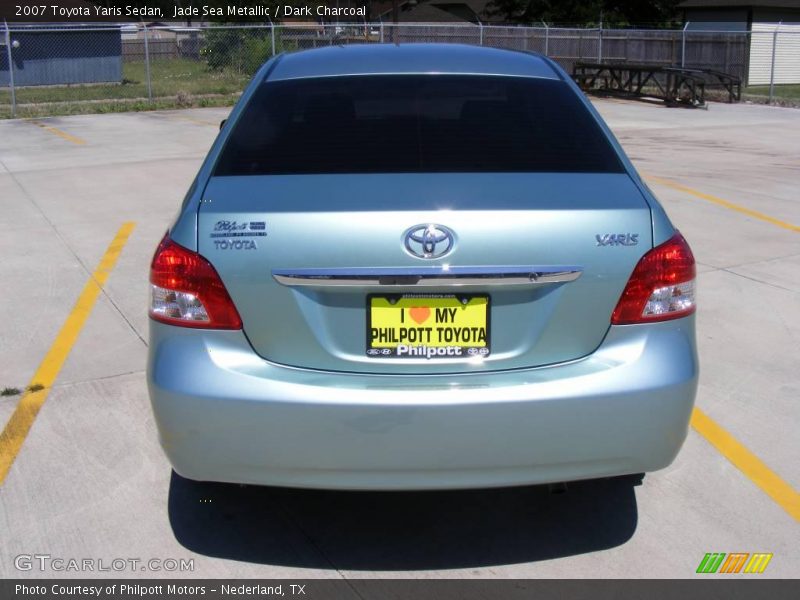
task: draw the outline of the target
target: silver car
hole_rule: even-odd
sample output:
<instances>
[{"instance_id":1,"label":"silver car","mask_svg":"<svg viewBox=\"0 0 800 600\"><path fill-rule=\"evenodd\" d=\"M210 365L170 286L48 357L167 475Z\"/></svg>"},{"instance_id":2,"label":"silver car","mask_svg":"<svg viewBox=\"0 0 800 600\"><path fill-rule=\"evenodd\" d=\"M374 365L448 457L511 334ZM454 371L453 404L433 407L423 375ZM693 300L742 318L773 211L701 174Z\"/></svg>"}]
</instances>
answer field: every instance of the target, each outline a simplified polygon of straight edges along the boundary
<instances>
[{"instance_id":1,"label":"silver car","mask_svg":"<svg viewBox=\"0 0 800 600\"><path fill-rule=\"evenodd\" d=\"M383 490L490 487L566 481L654 471L672 463L686 436L699 374L695 342L695 266L692 254L597 113L559 66L540 55L468 46L411 44L332 47L276 56L260 68L222 128L152 262L148 385L162 445L176 472L190 479L297 487Z\"/></svg>"}]
</instances>

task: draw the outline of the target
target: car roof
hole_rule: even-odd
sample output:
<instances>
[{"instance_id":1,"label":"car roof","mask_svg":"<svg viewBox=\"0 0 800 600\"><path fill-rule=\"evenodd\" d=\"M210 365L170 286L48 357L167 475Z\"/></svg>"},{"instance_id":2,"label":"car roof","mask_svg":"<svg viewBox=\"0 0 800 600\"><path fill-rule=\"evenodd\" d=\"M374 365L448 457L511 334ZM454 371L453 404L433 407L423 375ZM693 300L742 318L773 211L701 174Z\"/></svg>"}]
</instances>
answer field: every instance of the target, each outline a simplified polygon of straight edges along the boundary
<instances>
[{"instance_id":1,"label":"car roof","mask_svg":"<svg viewBox=\"0 0 800 600\"><path fill-rule=\"evenodd\" d=\"M438 44L410 43L406 44L360 44L340 46L331 46L282 55L267 76L270 81L302 78L350 75L406 74L471 74L532 77L536 78L561 79L560 74L542 56L530 53L459 44Z\"/></svg>"}]
</instances>

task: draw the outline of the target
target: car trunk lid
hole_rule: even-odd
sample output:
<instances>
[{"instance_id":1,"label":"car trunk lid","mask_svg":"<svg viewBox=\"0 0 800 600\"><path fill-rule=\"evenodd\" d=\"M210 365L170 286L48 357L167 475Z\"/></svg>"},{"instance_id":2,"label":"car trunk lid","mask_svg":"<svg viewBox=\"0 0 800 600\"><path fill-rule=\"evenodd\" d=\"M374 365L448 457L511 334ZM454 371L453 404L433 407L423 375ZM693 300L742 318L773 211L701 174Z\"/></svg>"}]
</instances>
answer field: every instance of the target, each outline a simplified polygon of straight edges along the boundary
<instances>
[{"instance_id":1,"label":"car trunk lid","mask_svg":"<svg viewBox=\"0 0 800 600\"><path fill-rule=\"evenodd\" d=\"M635 184L626 174L394 174L214 177L209 181L199 210L198 249L217 269L243 320L244 331L257 354L268 360L297 367L370 373L446 373L467 368L474 371L534 367L574 360L590 354L601 342L609 327L609 318L637 261L652 245L649 208ZM398 299L406 295L455 296L459 301L488 298L486 320L489 354L394 357L370 351L371 297ZM403 237L412 228L435 223L453 232L454 246L445 256L431 259L414 257ZM407 308L427 302L406 301Z\"/></svg>"}]
</instances>

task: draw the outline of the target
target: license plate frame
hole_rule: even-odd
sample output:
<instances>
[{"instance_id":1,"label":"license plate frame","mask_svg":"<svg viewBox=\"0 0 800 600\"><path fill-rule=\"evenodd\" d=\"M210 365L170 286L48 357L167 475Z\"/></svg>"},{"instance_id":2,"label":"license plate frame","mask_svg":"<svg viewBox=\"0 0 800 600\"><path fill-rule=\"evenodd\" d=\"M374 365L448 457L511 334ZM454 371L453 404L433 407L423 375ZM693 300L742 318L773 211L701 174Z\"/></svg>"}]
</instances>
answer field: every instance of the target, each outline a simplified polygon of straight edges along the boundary
<instances>
[{"instance_id":1,"label":"license plate frame","mask_svg":"<svg viewBox=\"0 0 800 600\"><path fill-rule=\"evenodd\" d=\"M428 360L487 358L491 353L491 296L487 293L436 293L432 294L416 293L405 293L387 294L375 293L366 296L366 332L365 349L367 358L423 359ZM408 326L398 325L388 311L377 315L372 311L376 308L381 310L403 308L410 310L406 313L401 313L400 320L412 324ZM470 315L462 314L459 320L463 325L459 328L455 326L455 320L451 323L440 321L440 317L458 318L459 314L451 311L470 309ZM387 339L375 341L373 323L377 320L380 324L376 329L383 329ZM401 329L425 329L429 332L406 333L407 339L399 341L403 335ZM414 321L424 316L424 308L428 310L429 315L426 319ZM423 309L412 317L411 309ZM400 345L404 345L408 348L401 352ZM412 340L407 338L411 335L418 335ZM443 313L436 309L446 309L447 313ZM386 331L387 326L395 333ZM483 312L482 320L479 312Z\"/></svg>"}]
</instances>

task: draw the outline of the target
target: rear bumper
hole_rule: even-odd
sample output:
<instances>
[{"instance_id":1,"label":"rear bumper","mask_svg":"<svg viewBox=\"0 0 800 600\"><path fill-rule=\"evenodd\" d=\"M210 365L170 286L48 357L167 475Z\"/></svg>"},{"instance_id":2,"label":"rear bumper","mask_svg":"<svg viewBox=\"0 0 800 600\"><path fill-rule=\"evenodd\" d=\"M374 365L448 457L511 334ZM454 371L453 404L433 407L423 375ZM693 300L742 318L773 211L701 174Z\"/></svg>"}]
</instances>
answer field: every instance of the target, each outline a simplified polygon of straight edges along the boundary
<instances>
[{"instance_id":1,"label":"rear bumper","mask_svg":"<svg viewBox=\"0 0 800 600\"><path fill-rule=\"evenodd\" d=\"M686 436L697 385L698 368L694 337L694 317L656 324L612 327L600 348L587 358L558 366L502 372L423 376L385 376L311 371L272 364L255 355L242 332L189 330L151 322L148 386L162 446L177 473L192 479L269 485L339 489L435 489L506 486L582 479L658 470L672 463Z\"/></svg>"}]
</instances>

